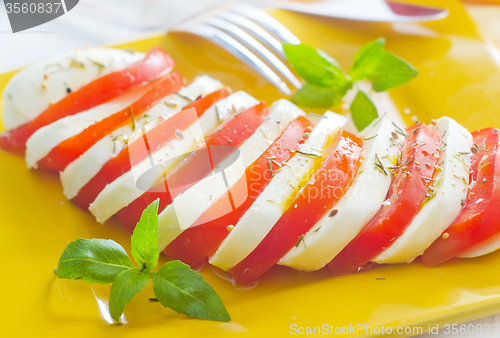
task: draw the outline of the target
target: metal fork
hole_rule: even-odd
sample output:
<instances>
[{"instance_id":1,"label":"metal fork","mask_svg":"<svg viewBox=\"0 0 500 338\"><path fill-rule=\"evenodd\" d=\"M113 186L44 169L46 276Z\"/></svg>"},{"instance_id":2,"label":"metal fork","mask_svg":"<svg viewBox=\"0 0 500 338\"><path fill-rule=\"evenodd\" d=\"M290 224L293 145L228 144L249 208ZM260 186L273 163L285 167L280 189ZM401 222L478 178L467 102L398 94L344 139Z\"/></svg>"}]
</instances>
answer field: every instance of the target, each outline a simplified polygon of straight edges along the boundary
<instances>
[{"instance_id":1,"label":"metal fork","mask_svg":"<svg viewBox=\"0 0 500 338\"><path fill-rule=\"evenodd\" d=\"M236 3L215 8L185 22L172 31L187 32L200 36L216 44L236 57L266 79L286 95L291 95L291 91L286 82L290 83L294 88L301 89L301 83L294 75L283 61L286 61L283 50L282 43L299 44L299 39L280 23L264 11L250 5L241 3Z\"/></svg>"}]
</instances>

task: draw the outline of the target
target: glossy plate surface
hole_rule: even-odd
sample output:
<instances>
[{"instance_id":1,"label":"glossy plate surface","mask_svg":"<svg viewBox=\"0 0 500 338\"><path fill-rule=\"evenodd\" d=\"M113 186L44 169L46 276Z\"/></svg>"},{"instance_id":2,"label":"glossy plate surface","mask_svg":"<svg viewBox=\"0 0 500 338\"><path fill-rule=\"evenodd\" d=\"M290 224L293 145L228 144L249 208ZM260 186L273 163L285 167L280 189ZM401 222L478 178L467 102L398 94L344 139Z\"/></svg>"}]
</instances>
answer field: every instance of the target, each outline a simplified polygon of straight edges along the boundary
<instances>
[{"instance_id":1,"label":"glossy plate surface","mask_svg":"<svg viewBox=\"0 0 500 338\"><path fill-rule=\"evenodd\" d=\"M332 278L327 270L311 273L301 273L282 267L274 267L254 289L242 290L219 276L213 267L206 266L200 271L221 296L232 318L230 323L213 322L186 318L147 300L153 296L151 282L125 309L126 326L109 325L105 309L110 286L91 285L75 281L58 280L53 271L64 248L69 242L78 238L112 238L130 251L129 235L121 230L116 219L101 227L89 214L80 210L65 199L57 175L28 171L22 157L0 152L0 249L3 265L0 281L0 327L7 336L33 336L98 337L106 335L137 336L226 337L238 332L247 332L257 337L289 335L291 324L303 327L327 324L336 327L364 324L374 327L422 326L424 333L431 325L462 322L498 312L500 308L500 252L476 259L454 261L426 270L420 262L404 265L378 267L355 275ZM424 123L444 115L452 116L471 130L488 126L500 127L500 75L498 50L481 38L474 24L458 2L447 1L442 4L429 0L418 3L449 8L451 14L442 21L423 23L370 23L328 19L280 11L270 12L304 42L318 47L335 57L346 70L360 45L381 36L387 37L387 48L408 60L420 70L421 75L410 83L390 92L408 124L415 115ZM177 68L191 81L198 73L206 73L224 82L235 90L244 89L257 98L270 103L281 97L278 91L222 50L201 39L186 35L165 35L125 44L143 52L158 44L177 60ZM14 72L0 76L1 91ZM358 336L365 336L366 331L359 331Z\"/></svg>"}]
</instances>

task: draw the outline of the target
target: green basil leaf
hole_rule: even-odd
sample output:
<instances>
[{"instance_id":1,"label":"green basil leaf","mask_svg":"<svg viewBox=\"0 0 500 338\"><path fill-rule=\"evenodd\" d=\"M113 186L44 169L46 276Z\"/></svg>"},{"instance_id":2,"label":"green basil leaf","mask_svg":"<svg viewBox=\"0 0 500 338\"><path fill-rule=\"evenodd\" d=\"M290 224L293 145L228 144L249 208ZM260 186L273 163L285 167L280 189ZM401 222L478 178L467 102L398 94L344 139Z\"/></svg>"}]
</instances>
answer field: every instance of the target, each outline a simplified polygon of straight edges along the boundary
<instances>
[{"instance_id":1,"label":"green basil leaf","mask_svg":"<svg viewBox=\"0 0 500 338\"><path fill-rule=\"evenodd\" d=\"M359 90L355 98L351 104L350 108L352 119L359 132L366 127L374 120L378 117L377 109L371 100L365 92Z\"/></svg>"},{"instance_id":2,"label":"green basil leaf","mask_svg":"<svg viewBox=\"0 0 500 338\"><path fill-rule=\"evenodd\" d=\"M349 74L353 81L358 81L364 79L370 78L377 73L381 56L384 52L383 48L385 43L385 38L380 38L367 44L358 50L354 57L354 63L349 69Z\"/></svg>"},{"instance_id":3,"label":"green basil leaf","mask_svg":"<svg viewBox=\"0 0 500 338\"><path fill-rule=\"evenodd\" d=\"M111 287L109 303L109 308L111 316L116 322L119 322L120 317L123 312L125 307L130 301L142 288L148 284L150 277L148 274L142 273L137 267L130 270L124 271L117 275Z\"/></svg>"},{"instance_id":4,"label":"green basil leaf","mask_svg":"<svg viewBox=\"0 0 500 338\"><path fill-rule=\"evenodd\" d=\"M68 244L59 260L57 268L57 278L73 280L80 279L84 282L106 284L111 283L119 273L132 269L133 267L125 250L117 243L111 240L97 239L79 239Z\"/></svg>"},{"instance_id":5,"label":"green basil leaf","mask_svg":"<svg viewBox=\"0 0 500 338\"><path fill-rule=\"evenodd\" d=\"M349 70L349 74L354 82L364 79L371 79L373 89L378 92L387 90L405 83L416 77L419 73L413 66L406 61L383 49L386 39L380 38L369 43L360 49L354 57L354 63Z\"/></svg>"},{"instance_id":6,"label":"green basil leaf","mask_svg":"<svg viewBox=\"0 0 500 338\"><path fill-rule=\"evenodd\" d=\"M319 108L327 108L333 106L334 98L334 93L332 87L328 87L318 86L310 83L306 83L289 99L294 103L298 105L306 107Z\"/></svg>"},{"instance_id":7,"label":"green basil leaf","mask_svg":"<svg viewBox=\"0 0 500 338\"><path fill-rule=\"evenodd\" d=\"M338 86L327 87L315 85L311 83L305 83L302 88L295 93L290 99L294 103L301 106L315 108L327 108L338 105L345 94L352 87L352 83L348 82L344 83L338 83Z\"/></svg>"},{"instance_id":8,"label":"green basil leaf","mask_svg":"<svg viewBox=\"0 0 500 338\"><path fill-rule=\"evenodd\" d=\"M131 253L137 263L138 264L146 267L151 270L155 268L158 264L159 255L158 240L158 215L159 199L157 199L148 206L143 212L139 221L136 226L132 236L131 237Z\"/></svg>"},{"instance_id":9,"label":"green basil leaf","mask_svg":"<svg viewBox=\"0 0 500 338\"><path fill-rule=\"evenodd\" d=\"M170 308L179 313L183 313L187 316L220 321L229 321L230 317L219 296L208 283L204 281L202 276L189 268L189 266L179 261L171 261L166 263L155 273L153 273L153 286L156 297L163 306Z\"/></svg>"},{"instance_id":10,"label":"green basil leaf","mask_svg":"<svg viewBox=\"0 0 500 338\"><path fill-rule=\"evenodd\" d=\"M384 91L403 84L411 80L420 73L410 64L406 61L389 52L385 51L381 57L379 66L376 73L373 75L372 82L372 88L378 92Z\"/></svg>"},{"instance_id":11,"label":"green basil leaf","mask_svg":"<svg viewBox=\"0 0 500 338\"><path fill-rule=\"evenodd\" d=\"M284 44L283 48L288 61L297 72L301 76L308 82L320 86L332 86L336 81L346 82L347 80L344 73L335 60L328 56L323 52L319 51L312 47L304 44L300 44L296 45L292 44Z\"/></svg>"}]
</instances>

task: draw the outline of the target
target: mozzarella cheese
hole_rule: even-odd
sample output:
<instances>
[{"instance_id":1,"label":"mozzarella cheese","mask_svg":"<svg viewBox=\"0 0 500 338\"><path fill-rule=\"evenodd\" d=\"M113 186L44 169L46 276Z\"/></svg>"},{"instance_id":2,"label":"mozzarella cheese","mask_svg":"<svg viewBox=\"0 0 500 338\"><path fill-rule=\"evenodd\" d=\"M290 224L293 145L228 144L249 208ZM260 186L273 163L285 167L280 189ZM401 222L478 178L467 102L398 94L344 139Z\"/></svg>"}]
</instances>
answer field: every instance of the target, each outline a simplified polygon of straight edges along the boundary
<instances>
[{"instance_id":1,"label":"mozzarella cheese","mask_svg":"<svg viewBox=\"0 0 500 338\"><path fill-rule=\"evenodd\" d=\"M375 263L396 263L411 262L428 248L456 218L461 209L461 201L466 198L466 192L469 181L470 152L473 142L471 134L463 127L449 117L443 117L438 119L434 129L441 135L443 150L441 157L440 169L436 174L434 182L434 191L431 195L432 199L425 204L402 235L394 241L392 245L374 259Z\"/></svg>"},{"instance_id":2,"label":"mozzarella cheese","mask_svg":"<svg viewBox=\"0 0 500 338\"><path fill-rule=\"evenodd\" d=\"M205 178L180 195L164 210L159 214L159 247L161 251L187 228L193 225L206 210L228 190L221 172ZM289 101L283 99L276 102L271 106L269 116L262 124L239 148L240 158L223 171L229 186L233 186L245 173L245 168L256 160L293 120L300 116L305 116L304 112ZM225 167L223 162L220 167Z\"/></svg>"},{"instance_id":3,"label":"mozzarella cheese","mask_svg":"<svg viewBox=\"0 0 500 338\"><path fill-rule=\"evenodd\" d=\"M500 249L500 233L497 234L482 242L456 256L459 258L472 258L482 256L491 253Z\"/></svg>"},{"instance_id":4,"label":"mozzarella cheese","mask_svg":"<svg viewBox=\"0 0 500 338\"><path fill-rule=\"evenodd\" d=\"M269 184L255 201L250 208L241 218L219 247L215 254L209 259L209 263L226 271L240 262L253 251L269 232L285 211L290 202L302 186L306 184L311 173L317 168L325 154L325 149L331 143L341 127L346 123L346 118L331 112L327 112L316 128L312 132L308 140L299 149L305 153L311 153L319 155L318 157L297 153L275 175Z\"/></svg>"},{"instance_id":5,"label":"mozzarella cheese","mask_svg":"<svg viewBox=\"0 0 500 338\"><path fill-rule=\"evenodd\" d=\"M113 155L118 153L124 148L126 141L130 142L133 132L132 128L129 124L116 130L108 136L103 138L97 142L76 160L69 164L65 170L60 174L65 196L69 199L74 198L78 193L80 189L90 181ZM153 121L161 117L166 118L173 116L190 102L177 94L172 94L167 97L144 113L136 122L137 129L142 131L142 126L148 121ZM204 96L223 88L223 84L219 81L205 75L198 77L189 85L178 92L183 96L194 99L201 95ZM149 129L153 127L154 123L144 125Z\"/></svg>"},{"instance_id":6,"label":"mozzarella cheese","mask_svg":"<svg viewBox=\"0 0 500 338\"><path fill-rule=\"evenodd\" d=\"M387 155L396 155L398 150L398 142L393 142L393 134L397 131L391 121L382 117L363 130L361 135L366 138L364 156L355 179L341 200L332 208L338 210L337 214L333 217L329 217L329 210L304 237L299 246L293 248L277 263L303 271L312 271L321 269L335 257L362 229L378 211L386 196L392 179L380 171L375 164L377 154L385 168L394 165L387 159Z\"/></svg>"},{"instance_id":7,"label":"mozzarella cheese","mask_svg":"<svg viewBox=\"0 0 500 338\"><path fill-rule=\"evenodd\" d=\"M228 118L239 110L248 108L258 104L257 100L245 93L240 91L216 103L211 107L192 125L182 132L183 137L174 139L152 154L152 158L145 159L126 173L122 175L103 189L89 208L90 212L95 216L98 222L102 223L121 209L129 204L155 185L175 164L184 155L190 151L212 130L217 127L218 123ZM190 111L184 111L187 115ZM137 182L141 177L141 183Z\"/></svg>"},{"instance_id":8,"label":"mozzarella cheese","mask_svg":"<svg viewBox=\"0 0 500 338\"><path fill-rule=\"evenodd\" d=\"M67 94L67 89L76 90L82 86L106 74L124 69L131 64L144 58L145 53L131 53L120 49L100 48L91 48L78 50L42 61L25 68L17 73L7 85L3 93L4 108L3 113L3 123L6 129L13 129L34 119L50 105L64 98Z\"/></svg>"}]
</instances>

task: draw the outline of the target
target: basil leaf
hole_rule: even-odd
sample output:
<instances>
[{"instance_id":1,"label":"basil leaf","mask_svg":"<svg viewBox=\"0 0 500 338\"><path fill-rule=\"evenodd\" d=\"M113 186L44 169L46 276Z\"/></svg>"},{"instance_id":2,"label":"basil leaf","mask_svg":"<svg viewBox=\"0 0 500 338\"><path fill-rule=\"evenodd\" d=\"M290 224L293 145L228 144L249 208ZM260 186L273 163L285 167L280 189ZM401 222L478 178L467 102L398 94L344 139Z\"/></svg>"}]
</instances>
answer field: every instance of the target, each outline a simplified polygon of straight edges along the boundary
<instances>
[{"instance_id":1,"label":"basil leaf","mask_svg":"<svg viewBox=\"0 0 500 338\"><path fill-rule=\"evenodd\" d=\"M327 87L315 85L311 83L305 83L302 88L295 93L290 99L294 103L301 106L316 108L327 108L338 105L345 94L352 86L352 82L348 82L344 83L338 83L338 86Z\"/></svg>"},{"instance_id":2,"label":"basil leaf","mask_svg":"<svg viewBox=\"0 0 500 338\"><path fill-rule=\"evenodd\" d=\"M158 237L158 216L159 198L153 202L144 210L131 238L131 253L137 263L138 264L151 270L157 267L159 258Z\"/></svg>"},{"instance_id":3,"label":"basil leaf","mask_svg":"<svg viewBox=\"0 0 500 338\"><path fill-rule=\"evenodd\" d=\"M367 44L358 50L354 57L354 63L349 69L349 74L353 81L358 81L363 79L370 78L376 74L379 67L381 56L384 52L383 48L385 43L385 38L380 38Z\"/></svg>"},{"instance_id":4,"label":"basil leaf","mask_svg":"<svg viewBox=\"0 0 500 338\"><path fill-rule=\"evenodd\" d=\"M117 243L111 240L97 239L79 239L68 244L59 260L57 268L57 278L73 280L80 279L84 282L106 284L111 283L119 273L132 269L133 267L124 249Z\"/></svg>"},{"instance_id":5,"label":"basil leaf","mask_svg":"<svg viewBox=\"0 0 500 338\"><path fill-rule=\"evenodd\" d=\"M364 79L371 79L373 89L378 92L387 90L405 83L416 77L419 73L411 64L391 53L383 49L386 39L380 38L369 43L360 49L354 57L354 63L349 70L349 74L354 82Z\"/></svg>"},{"instance_id":6,"label":"basil leaf","mask_svg":"<svg viewBox=\"0 0 500 338\"><path fill-rule=\"evenodd\" d=\"M335 96L332 88L328 87L319 86L309 83L305 83L300 90L299 90L289 99L294 103L301 106L316 108L326 108L330 107L334 105Z\"/></svg>"},{"instance_id":7,"label":"basil leaf","mask_svg":"<svg viewBox=\"0 0 500 338\"><path fill-rule=\"evenodd\" d=\"M351 104L350 108L352 119L359 132L366 127L374 120L378 117L377 109L371 100L365 92L359 90L355 98Z\"/></svg>"},{"instance_id":8,"label":"basil leaf","mask_svg":"<svg viewBox=\"0 0 500 338\"><path fill-rule=\"evenodd\" d=\"M292 44L284 44L283 47L287 59L292 66L306 81L319 86L332 86L336 81L344 82L348 81L339 65L335 60L328 56L324 52L318 51L313 47L303 44L296 45Z\"/></svg>"},{"instance_id":9,"label":"basil leaf","mask_svg":"<svg viewBox=\"0 0 500 338\"><path fill-rule=\"evenodd\" d=\"M142 273L137 267L130 270L124 271L117 275L111 287L109 303L109 308L111 316L116 322L119 322L120 317L123 312L126 305L142 288L148 284L150 276L148 274Z\"/></svg>"},{"instance_id":10,"label":"basil leaf","mask_svg":"<svg viewBox=\"0 0 500 338\"><path fill-rule=\"evenodd\" d=\"M171 261L166 263L155 273L153 273L153 286L156 297L163 306L170 308L179 313L182 313L188 316L212 320L225 321L229 321L230 317L220 298L210 285L204 281L202 276L189 268L189 266L179 261Z\"/></svg>"},{"instance_id":11,"label":"basil leaf","mask_svg":"<svg viewBox=\"0 0 500 338\"><path fill-rule=\"evenodd\" d=\"M379 66L376 73L373 75L372 82L372 88L378 92L384 91L403 84L411 80L420 73L410 64L406 61L389 52L385 51L382 55Z\"/></svg>"}]
</instances>

